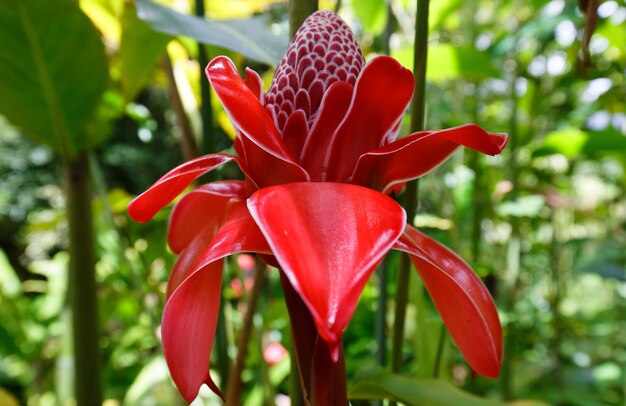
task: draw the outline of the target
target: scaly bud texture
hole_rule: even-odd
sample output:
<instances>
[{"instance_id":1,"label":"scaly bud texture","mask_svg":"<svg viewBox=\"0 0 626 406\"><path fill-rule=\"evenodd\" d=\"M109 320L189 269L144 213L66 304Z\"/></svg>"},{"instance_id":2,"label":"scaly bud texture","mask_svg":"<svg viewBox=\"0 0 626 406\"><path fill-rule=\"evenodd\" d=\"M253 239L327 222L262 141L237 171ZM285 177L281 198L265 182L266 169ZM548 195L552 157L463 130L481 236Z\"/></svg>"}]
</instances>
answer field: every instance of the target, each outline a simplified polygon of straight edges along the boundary
<instances>
[{"instance_id":1,"label":"scaly bud texture","mask_svg":"<svg viewBox=\"0 0 626 406\"><path fill-rule=\"evenodd\" d=\"M282 131L289 116L300 108L304 112L310 129L317 115L324 94L332 83L339 81L344 81L354 86L357 78L365 62L361 51L346 23L330 10L316 12L309 17L297 32L278 67L269 90L265 97L265 107L273 118L277 128Z\"/></svg>"}]
</instances>

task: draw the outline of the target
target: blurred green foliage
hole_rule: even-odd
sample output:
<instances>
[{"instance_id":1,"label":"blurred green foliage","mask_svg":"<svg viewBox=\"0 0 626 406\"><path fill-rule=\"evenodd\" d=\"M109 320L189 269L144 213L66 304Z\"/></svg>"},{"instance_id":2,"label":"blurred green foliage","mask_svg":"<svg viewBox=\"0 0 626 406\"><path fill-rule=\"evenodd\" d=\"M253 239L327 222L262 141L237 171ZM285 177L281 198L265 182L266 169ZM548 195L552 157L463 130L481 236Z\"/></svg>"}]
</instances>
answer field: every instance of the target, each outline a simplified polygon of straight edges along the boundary
<instances>
[{"instance_id":1,"label":"blurred green foliage","mask_svg":"<svg viewBox=\"0 0 626 406\"><path fill-rule=\"evenodd\" d=\"M626 398L626 5L623 0L599 1L595 31L590 34L589 61L581 59L588 16L575 3L562 0L431 1L427 102L427 128L444 128L473 121L489 130L510 133L510 143L502 156L487 159L463 150L421 181L420 210L413 223L460 252L483 278L496 299L505 330L506 351L502 377L497 380L475 378L452 343L417 278L412 279L403 376L397 379L375 369L374 316L381 287L375 276L367 287L345 336L348 377L355 378L352 390L372 399L384 392L404 401L442 389L444 404L459 404L456 391L445 389L450 384L490 401L531 400L558 405L622 405ZM80 0L83 13L65 24L68 31L42 39L58 42L59 52L44 61L80 93L58 92L58 103L75 124L91 130L90 146L101 144L92 154L90 164L94 173L102 363L106 398L117 404L182 404L165 368L158 338L165 286L175 256L166 248L167 210L145 225L131 222L125 211L127 202L182 159L180 115L171 106L171 85L161 60L166 51L171 59L176 86L197 143L201 144L200 92L201 68L197 62L198 44L181 33L206 42L209 55L229 54L242 70L249 65L269 78L273 69L256 61L272 63L287 33L286 4L274 0L207 2L210 24L177 27L166 19L186 20L193 3L181 1L176 15L148 1ZM0 107L15 127L0 119L0 404L14 398L24 405L68 404L72 369L66 303L67 230L59 160L52 150L23 136L28 135L58 151L58 143L44 135L51 119L38 113L42 95L32 88L10 93L22 79L14 72L2 72L6 57L34 54L26 43L0 47ZM289 324L276 271L271 273L255 321L244 380L246 405L271 404L288 389L288 360L271 366L263 360L263 349L273 341L289 347ZM390 53L411 69L415 5L409 0L343 2L340 13L356 31L367 58L390 49ZM247 273L233 260L227 263L223 308L228 349L232 357L245 306ZM244 36L278 34L277 42L215 41L216 31L241 27L241 21L217 22L228 18L248 18L256 14ZM233 131L215 97L211 98L213 135L225 140ZM95 45L83 47L92 56L64 55L64 42L76 37ZM0 31L14 29L17 7L8 3L0 8ZM235 169L227 166L218 177L232 178ZM37 70L35 61L22 66L25 74ZM416 383L413 377L440 380L434 384ZM392 255L388 266L393 277L397 256ZM153 10L149 17L135 14L137 9ZM393 301L389 300L388 328L392 322ZM321 7L332 8L335 2L321 2ZM93 68L101 73L93 83ZM216 398L203 395L208 404Z\"/></svg>"}]
</instances>

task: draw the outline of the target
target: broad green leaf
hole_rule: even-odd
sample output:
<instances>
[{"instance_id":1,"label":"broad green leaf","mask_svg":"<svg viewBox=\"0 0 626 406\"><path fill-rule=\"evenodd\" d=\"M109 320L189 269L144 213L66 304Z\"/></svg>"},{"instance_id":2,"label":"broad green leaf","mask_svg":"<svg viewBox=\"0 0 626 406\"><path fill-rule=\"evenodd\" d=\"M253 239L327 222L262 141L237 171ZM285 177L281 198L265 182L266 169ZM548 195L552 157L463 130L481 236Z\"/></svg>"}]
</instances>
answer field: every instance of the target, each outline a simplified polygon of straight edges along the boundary
<instances>
[{"instance_id":1,"label":"broad green leaf","mask_svg":"<svg viewBox=\"0 0 626 406\"><path fill-rule=\"evenodd\" d=\"M355 14L366 29L376 35L380 34L385 27L388 15L388 11L387 2L383 0L357 0L359 1L352 0L351 5Z\"/></svg>"},{"instance_id":2,"label":"broad green leaf","mask_svg":"<svg viewBox=\"0 0 626 406\"><path fill-rule=\"evenodd\" d=\"M288 45L288 38L274 35L266 26L264 17L254 17L243 20L210 21L194 16L179 13L167 7L157 4L150 0L135 0L139 18L145 21L155 30L166 34L190 37L202 43L222 47L238 53L248 58L275 66L281 59Z\"/></svg>"},{"instance_id":3,"label":"broad green leaf","mask_svg":"<svg viewBox=\"0 0 626 406\"><path fill-rule=\"evenodd\" d=\"M172 37L159 33L155 33L145 22L137 18L135 7L130 3L126 3L122 20L122 35L120 48L121 68L121 81L123 93L127 100L133 100L138 91L144 86L155 64L165 51L167 44Z\"/></svg>"},{"instance_id":4,"label":"broad green leaf","mask_svg":"<svg viewBox=\"0 0 626 406\"><path fill-rule=\"evenodd\" d=\"M440 82L448 80L460 78L471 79L480 79L492 77L499 77L500 73L494 66L488 54L469 47L458 47L448 44L441 44L429 47L427 58L427 78L429 81ZM413 64L413 51L411 47L406 47L392 52L392 56L397 59L400 63L407 67L412 68Z\"/></svg>"},{"instance_id":5,"label":"broad green leaf","mask_svg":"<svg viewBox=\"0 0 626 406\"><path fill-rule=\"evenodd\" d=\"M502 403L477 397L461 390L447 382L438 380L420 380L404 377L379 368L362 371L353 381L349 389L349 398L356 399L380 400L385 399L401 402L410 406L494 406L503 405Z\"/></svg>"},{"instance_id":6,"label":"broad green leaf","mask_svg":"<svg viewBox=\"0 0 626 406\"><path fill-rule=\"evenodd\" d=\"M86 136L85 126L92 117L108 82L108 70L103 45L96 29L73 0L22 0L15 2L0 2L0 92L0 112L32 138L51 147L65 156L70 156L82 149L92 147L98 140Z\"/></svg>"}]
</instances>

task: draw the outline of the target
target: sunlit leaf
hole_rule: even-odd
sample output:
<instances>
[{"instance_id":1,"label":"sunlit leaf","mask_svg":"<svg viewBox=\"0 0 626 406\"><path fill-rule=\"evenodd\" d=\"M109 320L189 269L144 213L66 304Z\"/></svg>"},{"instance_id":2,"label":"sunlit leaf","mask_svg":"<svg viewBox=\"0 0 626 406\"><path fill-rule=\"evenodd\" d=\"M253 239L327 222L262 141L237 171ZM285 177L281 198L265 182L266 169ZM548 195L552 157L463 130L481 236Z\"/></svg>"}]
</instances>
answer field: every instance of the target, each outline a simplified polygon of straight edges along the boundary
<instances>
[{"instance_id":1,"label":"sunlit leaf","mask_svg":"<svg viewBox=\"0 0 626 406\"><path fill-rule=\"evenodd\" d=\"M488 54L469 47L458 47L448 44L441 44L429 47L427 58L427 80L437 82L459 78L472 79L479 79L500 76L500 72L494 67L493 63ZM413 67L413 51L411 47L406 47L392 52L392 56L398 60L403 65L407 67Z\"/></svg>"},{"instance_id":2,"label":"sunlit leaf","mask_svg":"<svg viewBox=\"0 0 626 406\"><path fill-rule=\"evenodd\" d=\"M157 4L150 0L136 0L135 4L137 8L139 18L148 23L154 30L171 35L178 35L190 37L202 43L222 47L236 52L251 59L272 65L276 65L286 50L288 43L288 38L274 35L268 28L264 17L254 17L243 20L226 20L222 21L208 20L193 16L179 13L167 7Z\"/></svg>"},{"instance_id":3,"label":"sunlit leaf","mask_svg":"<svg viewBox=\"0 0 626 406\"><path fill-rule=\"evenodd\" d=\"M47 145L67 156L73 155L78 150L94 146L100 140L86 136L85 126L92 117L108 82L108 70L102 42L96 29L73 0L60 0L53 2L42 0L26 0L17 2L0 2L0 78L0 113L5 115L11 122L37 141Z\"/></svg>"},{"instance_id":4,"label":"sunlit leaf","mask_svg":"<svg viewBox=\"0 0 626 406\"><path fill-rule=\"evenodd\" d=\"M388 9L387 2L383 0L359 0L357 1L353 0L351 3L354 12L366 29L376 35L380 34L385 27L388 15Z\"/></svg>"},{"instance_id":5,"label":"sunlit leaf","mask_svg":"<svg viewBox=\"0 0 626 406\"><path fill-rule=\"evenodd\" d=\"M122 20L123 29L120 47L121 69L122 74L121 79L122 89L127 100L132 100L136 94L146 82L152 69L160 56L164 53L167 44L171 37L160 33L155 32L143 21L137 18L135 7L130 3L126 3Z\"/></svg>"}]
</instances>

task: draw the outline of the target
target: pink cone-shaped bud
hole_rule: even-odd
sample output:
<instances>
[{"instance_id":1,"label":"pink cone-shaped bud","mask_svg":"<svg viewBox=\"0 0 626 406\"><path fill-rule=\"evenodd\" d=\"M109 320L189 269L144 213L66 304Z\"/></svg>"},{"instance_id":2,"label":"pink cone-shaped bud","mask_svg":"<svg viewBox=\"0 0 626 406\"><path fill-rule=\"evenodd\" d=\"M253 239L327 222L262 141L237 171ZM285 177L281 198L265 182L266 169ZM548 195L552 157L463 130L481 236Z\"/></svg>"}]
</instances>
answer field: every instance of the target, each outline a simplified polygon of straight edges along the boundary
<instances>
[{"instance_id":1,"label":"pink cone-shaped bud","mask_svg":"<svg viewBox=\"0 0 626 406\"><path fill-rule=\"evenodd\" d=\"M348 25L330 10L322 10L309 16L295 35L283 58L280 62L265 100L266 108L274 118L277 128L282 132L289 116L299 109L304 111L310 129L317 115L323 95L332 83L342 81L354 85L364 63L363 55Z\"/></svg>"}]
</instances>

